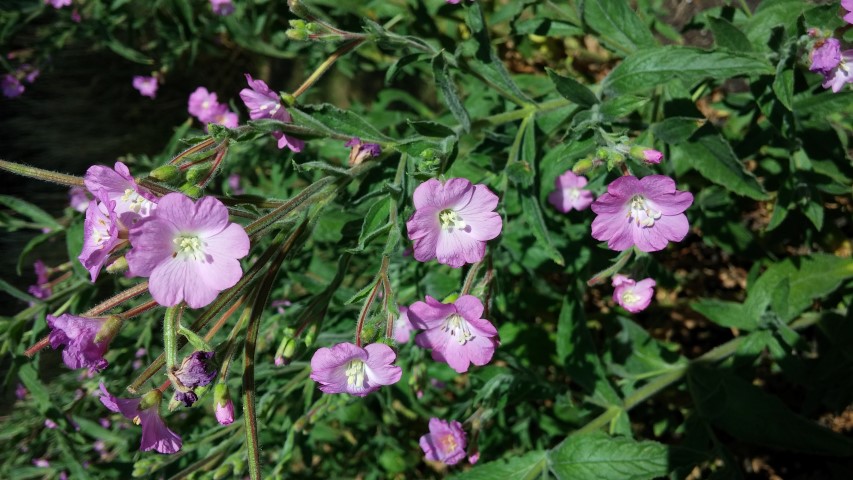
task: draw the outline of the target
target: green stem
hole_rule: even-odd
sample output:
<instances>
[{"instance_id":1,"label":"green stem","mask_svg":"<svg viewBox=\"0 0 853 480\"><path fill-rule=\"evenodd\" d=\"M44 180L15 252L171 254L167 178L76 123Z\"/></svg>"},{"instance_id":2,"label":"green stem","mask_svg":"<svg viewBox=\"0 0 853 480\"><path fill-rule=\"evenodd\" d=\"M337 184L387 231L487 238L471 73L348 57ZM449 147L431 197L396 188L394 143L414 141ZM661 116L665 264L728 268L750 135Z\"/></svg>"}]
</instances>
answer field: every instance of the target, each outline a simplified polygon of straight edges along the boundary
<instances>
[{"instance_id":1,"label":"green stem","mask_svg":"<svg viewBox=\"0 0 853 480\"><path fill-rule=\"evenodd\" d=\"M365 41L366 37L361 38L357 38L341 46L334 52L322 63L315 70L292 95L294 99L299 97L319 80L331 67L337 60L347 53L355 49Z\"/></svg>"},{"instance_id":2,"label":"green stem","mask_svg":"<svg viewBox=\"0 0 853 480\"><path fill-rule=\"evenodd\" d=\"M4 170L18 175L72 187L83 187L84 183L83 178L42 169L6 161L0 159L0 170Z\"/></svg>"},{"instance_id":3,"label":"green stem","mask_svg":"<svg viewBox=\"0 0 853 480\"><path fill-rule=\"evenodd\" d=\"M163 336L165 358L166 358L167 371L171 372L176 368L177 364L178 347L177 346L178 332L181 328L180 323L184 307L182 303L176 306L167 308L164 319Z\"/></svg>"}]
</instances>

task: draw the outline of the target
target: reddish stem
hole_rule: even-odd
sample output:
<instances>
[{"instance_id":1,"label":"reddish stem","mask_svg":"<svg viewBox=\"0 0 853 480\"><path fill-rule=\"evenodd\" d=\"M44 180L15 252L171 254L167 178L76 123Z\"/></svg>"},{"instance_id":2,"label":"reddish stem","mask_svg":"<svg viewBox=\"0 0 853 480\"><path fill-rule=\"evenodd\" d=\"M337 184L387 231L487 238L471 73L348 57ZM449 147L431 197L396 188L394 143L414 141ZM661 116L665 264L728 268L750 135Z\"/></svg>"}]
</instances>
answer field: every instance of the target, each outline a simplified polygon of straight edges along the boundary
<instances>
[{"instance_id":1,"label":"reddish stem","mask_svg":"<svg viewBox=\"0 0 853 480\"><path fill-rule=\"evenodd\" d=\"M44 337L27 349L24 353L27 357L32 357L38 352L49 345L49 335Z\"/></svg>"}]
</instances>

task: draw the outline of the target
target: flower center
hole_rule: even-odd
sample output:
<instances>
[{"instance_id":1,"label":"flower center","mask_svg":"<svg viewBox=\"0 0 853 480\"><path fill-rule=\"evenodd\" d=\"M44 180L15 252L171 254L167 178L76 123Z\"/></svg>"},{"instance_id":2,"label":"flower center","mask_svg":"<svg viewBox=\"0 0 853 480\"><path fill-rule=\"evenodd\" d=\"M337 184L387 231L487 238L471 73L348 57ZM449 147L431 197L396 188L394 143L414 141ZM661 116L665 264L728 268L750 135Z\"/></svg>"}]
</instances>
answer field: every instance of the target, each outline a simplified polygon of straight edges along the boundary
<instances>
[{"instance_id":1,"label":"flower center","mask_svg":"<svg viewBox=\"0 0 853 480\"><path fill-rule=\"evenodd\" d=\"M442 330L449 333L461 346L475 337L471 332L469 324L464 318L457 314L451 314L444 322L442 326Z\"/></svg>"},{"instance_id":2,"label":"flower center","mask_svg":"<svg viewBox=\"0 0 853 480\"><path fill-rule=\"evenodd\" d=\"M98 218L95 224L91 234L91 238L94 244L98 247L100 247L110 239L109 226L108 222L101 218Z\"/></svg>"},{"instance_id":3,"label":"flower center","mask_svg":"<svg viewBox=\"0 0 853 480\"><path fill-rule=\"evenodd\" d=\"M622 303L630 305L636 303L640 300L640 297L634 293L633 289L628 289L621 295Z\"/></svg>"},{"instance_id":4,"label":"flower center","mask_svg":"<svg viewBox=\"0 0 853 480\"><path fill-rule=\"evenodd\" d=\"M439 442L444 453L447 454L454 452L457 448L458 444L453 434L449 433L441 438Z\"/></svg>"},{"instance_id":5,"label":"flower center","mask_svg":"<svg viewBox=\"0 0 853 480\"><path fill-rule=\"evenodd\" d=\"M173 242L176 246L176 255L180 255L184 258L188 257L196 261L204 259L203 245L200 239L194 235L180 235L173 240Z\"/></svg>"},{"instance_id":6,"label":"flower center","mask_svg":"<svg viewBox=\"0 0 853 480\"><path fill-rule=\"evenodd\" d=\"M580 195L580 190L577 188L565 188L564 191L564 195L569 198L573 200L575 200L579 199Z\"/></svg>"},{"instance_id":7,"label":"flower center","mask_svg":"<svg viewBox=\"0 0 853 480\"><path fill-rule=\"evenodd\" d=\"M365 365L363 361L355 359L348 362L345 372L347 379L347 385L356 389L363 389L365 381Z\"/></svg>"},{"instance_id":8,"label":"flower center","mask_svg":"<svg viewBox=\"0 0 853 480\"><path fill-rule=\"evenodd\" d=\"M631 200L630 209L626 217L636 222L636 226L647 227L652 227L657 219L658 220L661 216L661 212L655 210L650 207L642 195L635 195Z\"/></svg>"},{"instance_id":9,"label":"flower center","mask_svg":"<svg viewBox=\"0 0 853 480\"><path fill-rule=\"evenodd\" d=\"M150 207L153 203L132 189L127 188L121 198L121 199L127 206L129 211L145 216L147 216L150 211Z\"/></svg>"},{"instance_id":10,"label":"flower center","mask_svg":"<svg viewBox=\"0 0 853 480\"><path fill-rule=\"evenodd\" d=\"M439 213L439 218L442 229L450 231L454 229L463 229L467 226L465 222L460 218L456 212L450 209L446 209Z\"/></svg>"}]
</instances>

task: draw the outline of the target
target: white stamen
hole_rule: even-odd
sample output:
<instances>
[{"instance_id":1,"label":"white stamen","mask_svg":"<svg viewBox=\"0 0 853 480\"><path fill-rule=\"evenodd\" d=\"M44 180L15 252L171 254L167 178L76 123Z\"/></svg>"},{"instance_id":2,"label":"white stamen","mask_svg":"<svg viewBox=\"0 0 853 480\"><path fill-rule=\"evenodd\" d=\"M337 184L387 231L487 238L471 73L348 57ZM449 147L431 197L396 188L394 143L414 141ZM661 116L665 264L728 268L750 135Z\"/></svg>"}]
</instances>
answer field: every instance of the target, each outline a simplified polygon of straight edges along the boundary
<instances>
[{"instance_id":1,"label":"white stamen","mask_svg":"<svg viewBox=\"0 0 853 480\"><path fill-rule=\"evenodd\" d=\"M188 257L194 260L201 260L204 258L203 245L201 241L197 236L189 235L181 235L172 240L176 247L176 254L180 255L184 258Z\"/></svg>"},{"instance_id":2,"label":"white stamen","mask_svg":"<svg viewBox=\"0 0 853 480\"><path fill-rule=\"evenodd\" d=\"M440 212L439 217L440 222L442 229L447 230L460 229L464 229L467 225L462 218L458 216L457 212L447 209Z\"/></svg>"},{"instance_id":3,"label":"white stamen","mask_svg":"<svg viewBox=\"0 0 853 480\"><path fill-rule=\"evenodd\" d=\"M630 209L625 217L634 221L638 227L652 227L656 221L663 215L658 211L651 208L644 197L640 195L635 195L631 200Z\"/></svg>"},{"instance_id":4,"label":"white stamen","mask_svg":"<svg viewBox=\"0 0 853 480\"><path fill-rule=\"evenodd\" d=\"M441 328L444 332L449 332L450 336L455 338L460 345L463 345L474 338L474 335L471 333L469 324L464 318L457 314L451 314L444 322Z\"/></svg>"},{"instance_id":5,"label":"white stamen","mask_svg":"<svg viewBox=\"0 0 853 480\"><path fill-rule=\"evenodd\" d=\"M357 389L363 389L365 381L365 365L363 361L355 359L348 362L345 372L348 386Z\"/></svg>"}]
</instances>

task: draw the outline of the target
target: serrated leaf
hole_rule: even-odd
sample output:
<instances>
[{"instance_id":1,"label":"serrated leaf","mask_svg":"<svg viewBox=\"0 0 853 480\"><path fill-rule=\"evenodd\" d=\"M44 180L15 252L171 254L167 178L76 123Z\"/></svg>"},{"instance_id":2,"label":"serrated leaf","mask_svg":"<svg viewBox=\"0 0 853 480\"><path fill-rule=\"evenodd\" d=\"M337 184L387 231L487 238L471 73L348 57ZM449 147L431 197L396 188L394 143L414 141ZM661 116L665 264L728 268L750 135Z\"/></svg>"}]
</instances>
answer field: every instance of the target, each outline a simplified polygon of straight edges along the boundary
<instances>
[{"instance_id":1,"label":"serrated leaf","mask_svg":"<svg viewBox=\"0 0 853 480\"><path fill-rule=\"evenodd\" d=\"M652 49L640 50L630 55L609 73L603 82L603 90L609 94L616 95L646 91L677 78L689 84L708 78L720 80L743 75L772 74L774 70L763 57L748 53L725 51L709 51L691 47L675 46L667 46Z\"/></svg>"},{"instance_id":2,"label":"serrated leaf","mask_svg":"<svg viewBox=\"0 0 853 480\"><path fill-rule=\"evenodd\" d=\"M599 0L583 2L583 18L586 24L598 33L601 41L606 45L622 54L627 54L639 49L655 46L657 43L649 29L640 19L625 0Z\"/></svg>"},{"instance_id":3,"label":"serrated leaf","mask_svg":"<svg viewBox=\"0 0 853 480\"><path fill-rule=\"evenodd\" d=\"M588 108L600 102L595 95L590 89L571 78L562 76L548 68L546 70L549 77L554 84L557 91L565 98L582 107Z\"/></svg>"},{"instance_id":4,"label":"serrated leaf","mask_svg":"<svg viewBox=\"0 0 853 480\"><path fill-rule=\"evenodd\" d=\"M328 103L318 105L306 105L299 108L290 108L289 111L293 118L293 123L323 133L333 133L347 137L359 137L363 142L384 143L393 140L383 134L362 117L350 111L341 109Z\"/></svg>"},{"instance_id":5,"label":"serrated leaf","mask_svg":"<svg viewBox=\"0 0 853 480\"><path fill-rule=\"evenodd\" d=\"M526 454L519 456L515 456L479 465L465 472L452 476L452 480L533 480L538 478L547 465L546 451L540 451L527 452Z\"/></svg>"},{"instance_id":6,"label":"serrated leaf","mask_svg":"<svg viewBox=\"0 0 853 480\"><path fill-rule=\"evenodd\" d=\"M549 454L551 470L559 480L649 480L666 476L675 469L697 463L705 459L705 455L698 452L672 447L654 441L644 441L640 442L624 437L610 437L602 433L571 436Z\"/></svg>"},{"instance_id":7,"label":"serrated leaf","mask_svg":"<svg viewBox=\"0 0 853 480\"><path fill-rule=\"evenodd\" d=\"M462 127L465 132L469 132L471 123L470 117L461 100L457 91L455 84L452 82L447 64L444 58L444 53L441 52L432 59L432 67L437 87L450 111Z\"/></svg>"}]
</instances>

